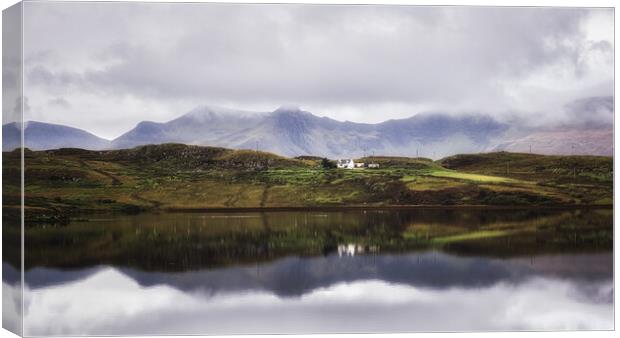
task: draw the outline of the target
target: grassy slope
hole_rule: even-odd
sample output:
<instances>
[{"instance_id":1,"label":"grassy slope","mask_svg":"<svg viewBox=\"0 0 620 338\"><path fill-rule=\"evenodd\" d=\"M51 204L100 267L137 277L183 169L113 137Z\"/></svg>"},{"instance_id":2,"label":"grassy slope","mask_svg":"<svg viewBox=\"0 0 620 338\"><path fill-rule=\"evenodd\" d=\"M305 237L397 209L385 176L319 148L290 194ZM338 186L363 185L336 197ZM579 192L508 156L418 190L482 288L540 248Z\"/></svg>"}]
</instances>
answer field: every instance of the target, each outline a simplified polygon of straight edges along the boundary
<instances>
[{"instance_id":1,"label":"grassy slope","mask_svg":"<svg viewBox=\"0 0 620 338\"><path fill-rule=\"evenodd\" d=\"M566 157L503 153L455 156L438 161L397 157L375 157L362 160L380 164L381 168L360 170L322 169L318 158L308 157L292 159L261 152L170 144L111 151L89 151L74 149L34 152L26 151L26 195L27 215L33 220L57 222L70 213L94 211L136 211L155 208L187 208L296 207L354 205L420 205L429 204L476 205L603 204L610 204L612 196L611 158L574 156ZM3 192L5 210L13 210L19 203L19 187L8 183ZM4 176L18 172L19 158L17 153L3 153Z\"/></svg>"},{"instance_id":2,"label":"grassy slope","mask_svg":"<svg viewBox=\"0 0 620 338\"><path fill-rule=\"evenodd\" d=\"M516 181L529 182L536 184L531 189L545 193L561 192L569 197L570 201L577 204L612 204L613 174L613 161L612 157L590 156L552 156L518 153L497 152L497 153L459 155L448 157L438 161L443 167L463 173L506 177ZM507 191L505 186L489 188L500 191ZM520 184L521 188L528 188L527 184Z\"/></svg>"}]
</instances>

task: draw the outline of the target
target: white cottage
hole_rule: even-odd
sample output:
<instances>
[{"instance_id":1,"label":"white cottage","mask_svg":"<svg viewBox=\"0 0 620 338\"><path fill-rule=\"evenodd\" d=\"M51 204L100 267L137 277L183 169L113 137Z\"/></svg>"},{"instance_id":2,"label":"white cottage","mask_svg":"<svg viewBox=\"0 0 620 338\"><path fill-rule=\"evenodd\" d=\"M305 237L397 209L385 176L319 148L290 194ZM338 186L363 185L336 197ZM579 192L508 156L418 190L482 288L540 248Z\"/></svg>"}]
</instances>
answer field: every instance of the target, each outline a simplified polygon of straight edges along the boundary
<instances>
[{"instance_id":1,"label":"white cottage","mask_svg":"<svg viewBox=\"0 0 620 338\"><path fill-rule=\"evenodd\" d=\"M337 167L340 168L347 169L351 169L355 168L355 164L353 160L351 159L339 159L341 160L337 160Z\"/></svg>"},{"instance_id":2,"label":"white cottage","mask_svg":"<svg viewBox=\"0 0 620 338\"><path fill-rule=\"evenodd\" d=\"M366 163L362 162L354 162L353 159L340 159L342 160L337 160L337 166L338 168L349 169L362 169L366 167Z\"/></svg>"}]
</instances>

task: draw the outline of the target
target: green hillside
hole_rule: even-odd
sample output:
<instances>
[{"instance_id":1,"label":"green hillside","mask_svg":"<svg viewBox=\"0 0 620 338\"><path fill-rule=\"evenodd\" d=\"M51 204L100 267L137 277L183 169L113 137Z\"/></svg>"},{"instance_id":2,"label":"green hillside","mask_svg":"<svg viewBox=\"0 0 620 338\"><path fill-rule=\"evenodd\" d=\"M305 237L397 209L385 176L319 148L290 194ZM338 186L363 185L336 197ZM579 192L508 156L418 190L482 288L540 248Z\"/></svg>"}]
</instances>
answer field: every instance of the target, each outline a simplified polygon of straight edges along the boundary
<instances>
[{"instance_id":1,"label":"green hillside","mask_svg":"<svg viewBox=\"0 0 620 338\"><path fill-rule=\"evenodd\" d=\"M458 155L448 157L438 161L445 168L461 171L503 176L524 179L551 180L556 182L577 183L606 184L612 181L613 158L598 156L553 156L519 153L497 152L493 153Z\"/></svg>"},{"instance_id":2,"label":"green hillside","mask_svg":"<svg viewBox=\"0 0 620 338\"><path fill-rule=\"evenodd\" d=\"M152 209L184 209L373 206L447 205L505 206L611 205L612 201L612 159L603 157L571 156L566 157L503 153L452 156L433 163L430 159L376 156L357 160L379 164L379 168L353 170L324 168L319 157L287 158L264 152L174 144L165 144L110 151L90 151L78 149L63 149L47 151L25 151L26 213L29 225L37 222L63 223L72 215L95 212L136 212ZM4 209L9 217L19 211L19 185L7 179L3 192ZM19 174L19 152L3 153L4 176L11 177Z\"/></svg>"}]
</instances>

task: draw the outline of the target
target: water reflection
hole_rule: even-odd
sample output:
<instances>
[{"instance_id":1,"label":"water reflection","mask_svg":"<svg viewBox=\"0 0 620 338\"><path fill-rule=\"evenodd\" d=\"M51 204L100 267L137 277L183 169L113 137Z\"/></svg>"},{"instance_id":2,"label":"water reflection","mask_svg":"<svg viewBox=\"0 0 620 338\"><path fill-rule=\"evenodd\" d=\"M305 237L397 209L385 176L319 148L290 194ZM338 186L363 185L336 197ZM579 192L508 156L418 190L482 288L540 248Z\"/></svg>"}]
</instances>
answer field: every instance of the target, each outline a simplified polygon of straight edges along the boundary
<instances>
[{"instance_id":1,"label":"water reflection","mask_svg":"<svg viewBox=\"0 0 620 338\"><path fill-rule=\"evenodd\" d=\"M26 333L30 335L108 334L275 333L348 332L390 332L448 330L532 330L613 329L612 305L589 297L579 284L553 279L532 279L517 285L502 283L483 289L454 288L442 291L392 284L376 280L336 284L330 287L314 290L300 298L284 299L266 292L252 291L241 293L210 294L198 292L190 293L182 292L167 285L143 287L117 270L109 268L101 271L87 279L55 288L30 290L27 294ZM610 291L612 281L593 284L594 292L605 295Z\"/></svg>"},{"instance_id":2,"label":"water reflection","mask_svg":"<svg viewBox=\"0 0 620 338\"><path fill-rule=\"evenodd\" d=\"M338 245L337 250L339 257L346 256L355 256L356 254L373 253L377 253L379 250L378 246L373 245L369 246L359 245L361 244L348 243L350 244L342 244Z\"/></svg>"},{"instance_id":3,"label":"water reflection","mask_svg":"<svg viewBox=\"0 0 620 338\"><path fill-rule=\"evenodd\" d=\"M424 252L404 255L353 256L343 260L336 254L325 257L305 258L291 257L264 264L172 273L148 272L133 269L102 266L72 271L53 269L34 269L27 272L28 288L26 294L26 333L34 335L67 334L246 333L373 332L430 331L441 330L524 330L613 329L612 253L541 256L506 260L480 257L459 257L439 252Z\"/></svg>"},{"instance_id":4,"label":"water reflection","mask_svg":"<svg viewBox=\"0 0 620 338\"><path fill-rule=\"evenodd\" d=\"M318 213L170 214L123 216L77 221L63 228L28 229L25 281L25 333L29 335L198 334L451 331L613 329L613 295L612 212L602 211L516 212L389 212L381 211ZM17 273L11 264L3 264L3 291L9 295L17 286L9 282Z\"/></svg>"},{"instance_id":5,"label":"water reflection","mask_svg":"<svg viewBox=\"0 0 620 338\"><path fill-rule=\"evenodd\" d=\"M361 251L402 252L435 248L463 255L509 256L548 253L582 252L588 250L611 250L613 239L613 214L611 210L584 210L566 211L532 210L398 210L394 211L369 210L365 211L311 212L279 212L219 214L190 213L122 215L79 220L62 227L28 228L25 235L26 251L25 263L26 269L42 266L71 268L86 267L101 264L128 266L148 270L181 271L238 264L259 263L293 255L314 256L340 252L341 255L351 255ZM14 266L19 266L20 261L8 261Z\"/></svg>"}]
</instances>

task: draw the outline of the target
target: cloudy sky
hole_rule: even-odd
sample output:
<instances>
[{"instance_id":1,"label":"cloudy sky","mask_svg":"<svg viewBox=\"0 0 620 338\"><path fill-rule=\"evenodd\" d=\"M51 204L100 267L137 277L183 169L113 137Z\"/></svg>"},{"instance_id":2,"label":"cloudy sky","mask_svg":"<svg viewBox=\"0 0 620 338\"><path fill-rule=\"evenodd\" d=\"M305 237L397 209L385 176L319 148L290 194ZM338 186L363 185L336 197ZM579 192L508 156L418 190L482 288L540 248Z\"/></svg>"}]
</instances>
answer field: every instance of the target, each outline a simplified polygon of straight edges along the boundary
<instances>
[{"instance_id":1,"label":"cloudy sky","mask_svg":"<svg viewBox=\"0 0 620 338\"><path fill-rule=\"evenodd\" d=\"M503 120L515 116L538 123L552 123L568 118L563 107L570 102L584 97L613 95L613 9L369 6L185 4L145 3L62 3L26 2L24 18L24 95L27 101L26 119L59 123L83 128L103 137L115 138L142 120L168 121L200 105L214 105L250 110L271 111L282 105L295 105L319 115L360 122L377 122L392 118L408 117L423 111L443 111L451 113L484 112Z\"/></svg>"}]
</instances>

